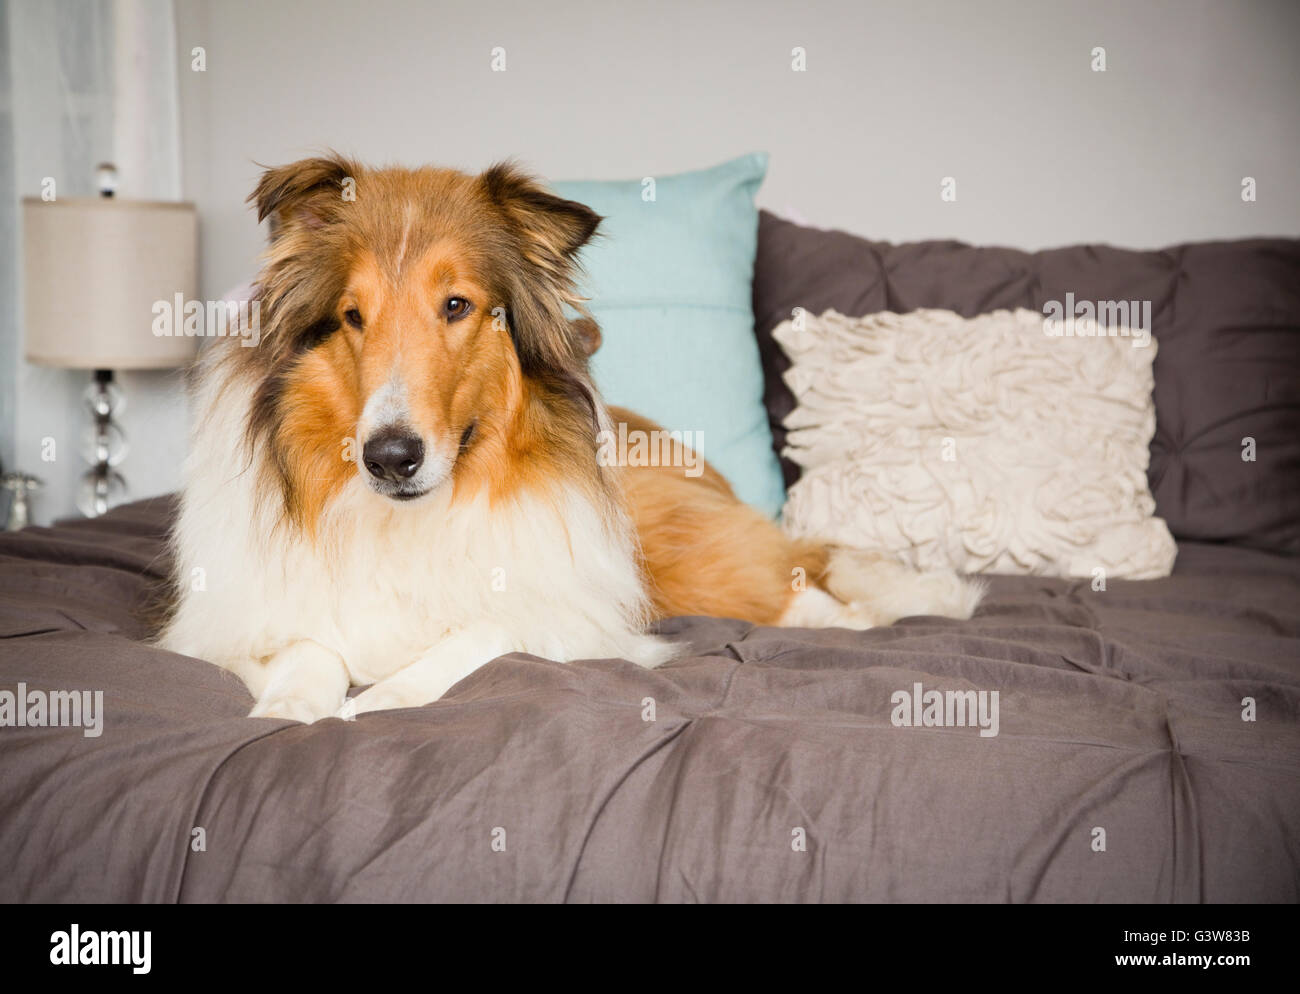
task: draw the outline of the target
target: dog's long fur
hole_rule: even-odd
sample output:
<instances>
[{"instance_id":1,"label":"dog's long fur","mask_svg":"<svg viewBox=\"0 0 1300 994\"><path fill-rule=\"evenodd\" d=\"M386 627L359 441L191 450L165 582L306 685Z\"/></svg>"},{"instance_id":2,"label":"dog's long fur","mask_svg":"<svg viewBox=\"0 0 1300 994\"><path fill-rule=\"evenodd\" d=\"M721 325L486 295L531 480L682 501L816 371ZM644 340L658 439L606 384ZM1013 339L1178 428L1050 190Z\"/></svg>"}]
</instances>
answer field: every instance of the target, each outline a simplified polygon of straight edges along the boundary
<instances>
[{"instance_id":1,"label":"dog's long fur","mask_svg":"<svg viewBox=\"0 0 1300 994\"><path fill-rule=\"evenodd\" d=\"M261 343L249 349L236 337L215 340L194 370L196 428L174 535L177 602L159 640L173 650L213 661L243 677L257 701L253 714L311 720L340 711L349 685L375 684L346 707L355 712L428 703L479 666L510 650L558 660L621 656L651 667L670 657L672 648L645 631L655 617L710 613L766 624L867 627L919 612L969 617L979 589L951 574L921 575L889 562L790 539L761 514L741 503L711 466L697 479L672 466L633 468L601 465L595 439L619 421L649 432L655 425L602 404L587 374L587 358L600 336L574 289L575 255L596 231L600 218L583 205L556 197L508 163L475 177L448 170L370 169L333 155L266 171L252 198L272 232L259 282ZM407 482L382 478L366 465L367 442L394 430L421 441L424 457Z\"/></svg>"}]
</instances>

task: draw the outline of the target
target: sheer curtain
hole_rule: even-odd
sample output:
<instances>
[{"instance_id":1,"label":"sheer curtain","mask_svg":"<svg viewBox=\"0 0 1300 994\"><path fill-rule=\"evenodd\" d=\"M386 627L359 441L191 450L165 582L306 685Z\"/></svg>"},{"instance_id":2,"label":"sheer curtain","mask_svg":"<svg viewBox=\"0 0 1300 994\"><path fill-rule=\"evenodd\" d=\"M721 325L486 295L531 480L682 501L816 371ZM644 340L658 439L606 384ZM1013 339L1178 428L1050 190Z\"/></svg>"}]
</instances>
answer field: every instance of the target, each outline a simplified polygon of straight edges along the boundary
<instances>
[{"instance_id":1,"label":"sheer curtain","mask_svg":"<svg viewBox=\"0 0 1300 994\"><path fill-rule=\"evenodd\" d=\"M19 348L17 320L17 249L18 245L16 177L15 173L13 103L8 0L0 0L0 471L14 466L15 446L16 377ZM0 491L0 515L7 515L8 495Z\"/></svg>"},{"instance_id":2,"label":"sheer curtain","mask_svg":"<svg viewBox=\"0 0 1300 994\"><path fill-rule=\"evenodd\" d=\"M42 184L53 178L57 197L95 195L95 165L106 160L118 165L119 196L178 200L181 193L175 21L172 0L0 0L0 240L4 259L0 269L0 456L7 469L17 468L41 477L46 484L33 502L33 519L39 524L73 513L76 482L85 468L78 439L87 419L80 400L89 375L26 364L21 347L21 235L18 205L23 196L41 196ZM119 377L128 401L120 419L132 450L122 468L133 497L162 492L175 487L175 468L184 445L185 417L176 417L176 373L124 373ZM52 438L55 459L46 461Z\"/></svg>"}]
</instances>

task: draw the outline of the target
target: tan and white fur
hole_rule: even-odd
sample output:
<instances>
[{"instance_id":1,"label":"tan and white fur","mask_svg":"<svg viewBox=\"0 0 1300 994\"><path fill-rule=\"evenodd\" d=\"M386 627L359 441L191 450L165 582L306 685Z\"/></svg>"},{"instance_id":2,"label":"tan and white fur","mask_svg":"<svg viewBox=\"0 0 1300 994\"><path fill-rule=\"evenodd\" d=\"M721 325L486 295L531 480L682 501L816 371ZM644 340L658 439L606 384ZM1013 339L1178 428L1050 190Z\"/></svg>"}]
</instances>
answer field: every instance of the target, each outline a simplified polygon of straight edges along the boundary
<instances>
[{"instance_id":1,"label":"tan and white fur","mask_svg":"<svg viewBox=\"0 0 1300 994\"><path fill-rule=\"evenodd\" d=\"M617 656L653 667L673 656L672 645L646 632L655 618L705 613L765 624L865 628L911 614L971 615L980 588L949 573L919 574L891 561L791 539L762 514L740 502L712 467L691 478L678 465L637 468L600 465L595 438L620 420L642 430L656 427L628 412L606 408L590 383L586 363L600 336L573 289L574 258L600 221L587 207L554 196L510 165L474 177L449 170L371 169L331 156L266 171L252 199L271 224L271 243L259 281L261 344L246 349L238 337L215 340L193 371L196 425L173 539L176 599L159 641L169 649L212 661L242 677L256 700L252 715L305 720L431 703L482 665L507 652L523 652L558 661ZM350 685L370 687L347 703Z\"/></svg>"}]
</instances>

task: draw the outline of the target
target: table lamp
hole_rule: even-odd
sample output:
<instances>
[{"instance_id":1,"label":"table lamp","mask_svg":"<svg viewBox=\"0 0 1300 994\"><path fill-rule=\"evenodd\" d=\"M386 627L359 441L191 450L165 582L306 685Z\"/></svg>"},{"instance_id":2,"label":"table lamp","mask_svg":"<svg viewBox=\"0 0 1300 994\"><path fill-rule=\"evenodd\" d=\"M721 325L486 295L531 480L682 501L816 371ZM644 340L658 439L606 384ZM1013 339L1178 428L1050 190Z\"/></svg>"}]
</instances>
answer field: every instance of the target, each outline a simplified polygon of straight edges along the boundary
<instances>
[{"instance_id":1,"label":"table lamp","mask_svg":"<svg viewBox=\"0 0 1300 994\"><path fill-rule=\"evenodd\" d=\"M170 310L197 297L197 215L191 203L127 200L114 197L115 176L111 166L100 166L100 198L23 199L25 294L25 355L31 363L94 371L84 398L92 420L83 436L82 453L92 465L80 484L76 505L88 518L100 515L127 498L126 482L116 468L127 454L126 438L112 417L121 412L125 398L113 378L114 370L166 369L185 365L197 351L197 337L185 330L181 313L173 314L165 335L154 333L157 306Z\"/></svg>"}]
</instances>

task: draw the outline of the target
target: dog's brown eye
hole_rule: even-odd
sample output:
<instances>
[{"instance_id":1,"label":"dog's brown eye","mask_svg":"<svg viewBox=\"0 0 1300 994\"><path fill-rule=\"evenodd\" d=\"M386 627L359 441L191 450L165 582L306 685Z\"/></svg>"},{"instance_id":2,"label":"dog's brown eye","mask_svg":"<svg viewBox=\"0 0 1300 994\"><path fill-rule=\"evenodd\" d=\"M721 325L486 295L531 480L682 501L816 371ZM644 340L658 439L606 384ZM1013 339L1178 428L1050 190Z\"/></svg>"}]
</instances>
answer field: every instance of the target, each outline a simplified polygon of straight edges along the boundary
<instances>
[{"instance_id":1,"label":"dog's brown eye","mask_svg":"<svg viewBox=\"0 0 1300 994\"><path fill-rule=\"evenodd\" d=\"M355 308L346 310L344 315L345 319L349 325L356 329L362 329L363 319L359 310Z\"/></svg>"},{"instance_id":2,"label":"dog's brown eye","mask_svg":"<svg viewBox=\"0 0 1300 994\"><path fill-rule=\"evenodd\" d=\"M469 312L471 308L470 302L464 298L456 297L450 297L446 302L444 306L444 312L448 321L455 321L466 316Z\"/></svg>"}]
</instances>

